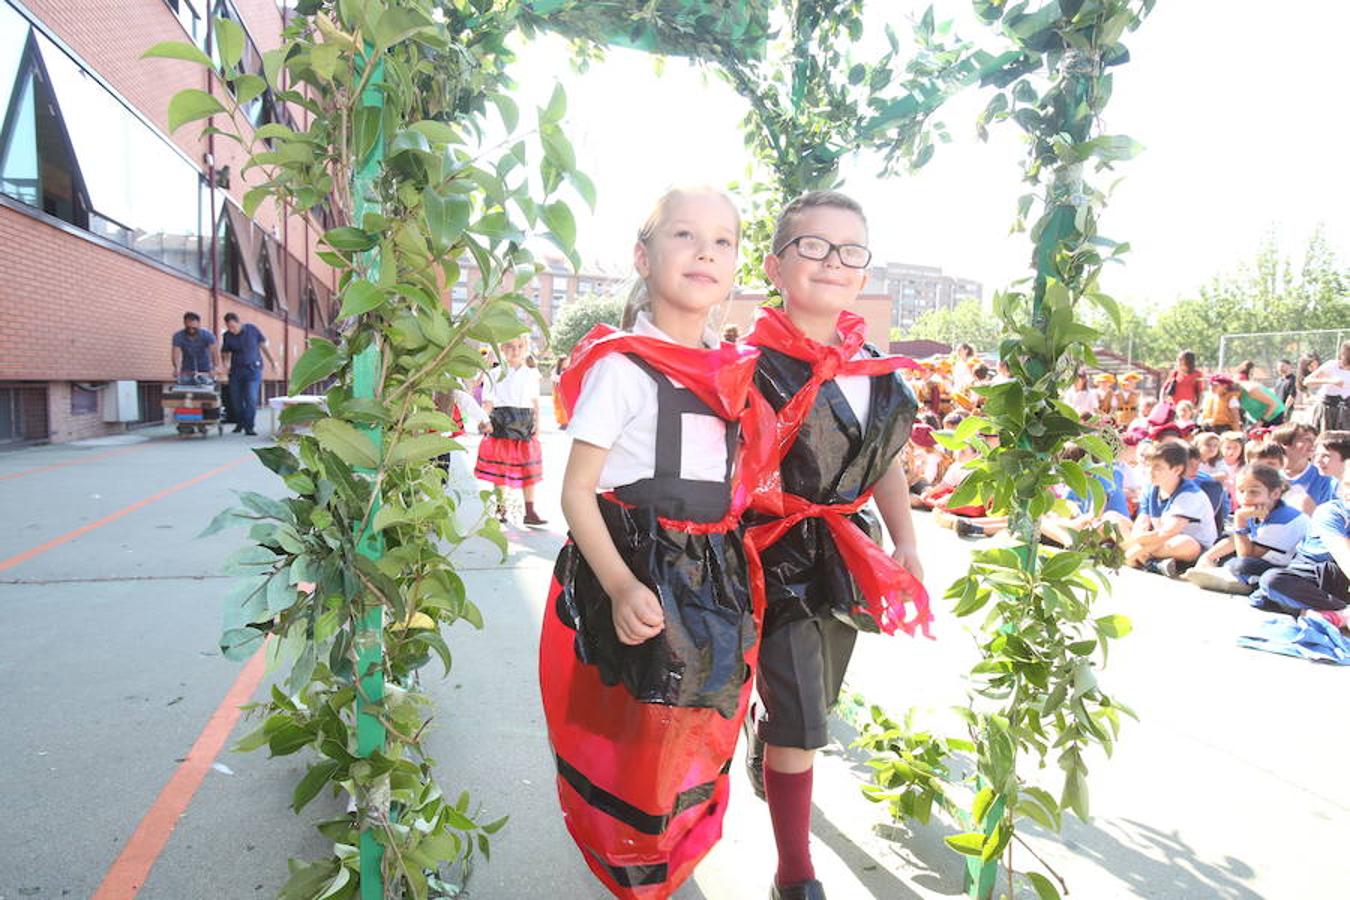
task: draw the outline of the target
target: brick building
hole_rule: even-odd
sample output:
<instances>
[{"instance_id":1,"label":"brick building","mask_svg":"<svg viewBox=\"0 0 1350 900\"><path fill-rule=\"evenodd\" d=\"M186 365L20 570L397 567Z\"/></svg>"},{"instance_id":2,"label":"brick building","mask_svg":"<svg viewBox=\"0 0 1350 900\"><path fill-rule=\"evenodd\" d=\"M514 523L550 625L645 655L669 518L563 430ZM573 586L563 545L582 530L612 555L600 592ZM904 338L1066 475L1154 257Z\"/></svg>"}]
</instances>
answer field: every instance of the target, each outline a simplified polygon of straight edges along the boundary
<instances>
[{"instance_id":1,"label":"brick building","mask_svg":"<svg viewBox=\"0 0 1350 900\"><path fill-rule=\"evenodd\" d=\"M283 21L276 0L130 0L112 6L65 0L0 0L0 248L0 443L38 440L65 441L99 435L161 417L157 392L171 376L170 339L185 311L195 311L218 337L231 310L264 331L279 365L288 370L305 348L307 335L328 331L334 310L332 274L313 252L323 222L281 216L267 203L249 220L241 211L243 152L231 141L199 137L196 123L169 135L166 110L171 96L184 86L223 91L192 63L140 57L146 48L165 40L191 40L209 52L206 16L230 17L246 29L245 68L261 71L261 53L279 44ZM305 127L304 112L277 104L267 93L246 110L253 127L272 120ZM135 381L140 401L133 410L115 409L116 382ZM269 392L278 390L285 373L267 373Z\"/></svg>"},{"instance_id":2,"label":"brick building","mask_svg":"<svg viewBox=\"0 0 1350 900\"><path fill-rule=\"evenodd\" d=\"M982 299L982 285L976 281L946 274L938 267L892 262L869 269L866 292L888 295L891 299L891 325L903 329L911 328L916 320L926 312L938 309L950 309L963 299Z\"/></svg>"}]
</instances>

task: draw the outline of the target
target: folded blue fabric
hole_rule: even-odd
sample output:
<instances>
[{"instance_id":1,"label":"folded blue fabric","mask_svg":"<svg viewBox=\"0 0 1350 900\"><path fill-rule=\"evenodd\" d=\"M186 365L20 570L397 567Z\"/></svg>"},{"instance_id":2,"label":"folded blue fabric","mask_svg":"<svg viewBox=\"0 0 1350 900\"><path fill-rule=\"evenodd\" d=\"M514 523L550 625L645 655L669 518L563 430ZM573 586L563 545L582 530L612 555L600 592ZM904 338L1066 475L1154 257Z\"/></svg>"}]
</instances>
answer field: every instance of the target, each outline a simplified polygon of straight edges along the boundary
<instances>
[{"instance_id":1,"label":"folded blue fabric","mask_svg":"<svg viewBox=\"0 0 1350 900\"><path fill-rule=\"evenodd\" d=\"M1296 619L1283 616L1263 621L1254 634L1238 636L1238 646L1321 662L1350 666L1350 640L1335 627L1320 617L1302 616Z\"/></svg>"}]
</instances>

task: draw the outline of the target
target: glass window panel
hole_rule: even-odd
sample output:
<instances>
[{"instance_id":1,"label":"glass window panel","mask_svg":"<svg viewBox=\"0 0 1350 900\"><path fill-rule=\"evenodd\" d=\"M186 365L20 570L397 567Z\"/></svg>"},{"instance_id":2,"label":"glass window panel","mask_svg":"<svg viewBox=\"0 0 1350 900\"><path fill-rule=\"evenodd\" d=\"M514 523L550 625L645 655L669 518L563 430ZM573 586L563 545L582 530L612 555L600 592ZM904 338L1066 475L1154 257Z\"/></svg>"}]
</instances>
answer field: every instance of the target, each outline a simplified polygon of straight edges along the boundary
<instances>
[{"instance_id":1,"label":"glass window panel","mask_svg":"<svg viewBox=\"0 0 1350 900\"><path fill-rule=\"evenodd\" d=\"M0 144L0 191L34 207L42 208L37 151L36 120L34 98L34 82L30 69L23 79L17 95L8 109Z\"/></svg>"},{"instance_id":2,"label":"glass window panel","mask_svg":"<svg viewBox=\"0 0 1350 900\"><path fill-rule=\"evenodd\" d=\"M25 44L30 28L28 21L9 5L0 0L0 119L2 119L9 107Z\"/></svg>"},{"instance_id":3,"label":"glass window panel","mask_svg":"<svg viewBox=\"0 0 1350 900\"><path fill-rule=\"evenodd\" d=\"M196 277L201 273L199 178L197 170L46 37L38 36L38 43L92 207L90 230Z\"/></svg>"}]
</instances>

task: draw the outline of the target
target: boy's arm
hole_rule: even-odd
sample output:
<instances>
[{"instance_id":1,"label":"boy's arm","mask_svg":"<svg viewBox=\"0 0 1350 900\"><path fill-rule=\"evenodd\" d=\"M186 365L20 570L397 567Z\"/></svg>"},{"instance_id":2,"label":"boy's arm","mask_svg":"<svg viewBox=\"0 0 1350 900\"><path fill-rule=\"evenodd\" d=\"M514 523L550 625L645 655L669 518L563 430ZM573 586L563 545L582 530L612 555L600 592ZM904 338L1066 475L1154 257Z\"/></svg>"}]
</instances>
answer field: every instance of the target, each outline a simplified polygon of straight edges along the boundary
<instances>
[{"instance_id":1,"label":"boy's arm","mask_svg":"<svg viewBox=\"0 0 1350 900\"><path fill-rule=\"evenodd\" d=\"M902 565L919 581L923 581L923 568L919 556L909 500L908 483L901 460L898 456L874 487L873 496L895 547L893 558Z\"/></svg>"},{"instance_id":2,"label":"boy's arm","mask_svg":"<svg viewBox=\"0 0 1350 900\"><path fill-rule=\"evenodd\" d=\"M664 623L661 604L652 592L635 577L617 550L599 510L596 488L609 450L575 439L563 478L562 507L572 538L595 574L602 588L611 599L613 619L619 639L626 644L639 644L662 632Z\"/></svg>"},{"instance_id":3,"label":"boy's arm","mask_svg":"<svg viewBox=\"0 0 1350 900\"><path fill-rule=\"evenodd\" d=\"M1252 543L1247 535L1240 533L1223 537L1199 557L1198 564L1217 566L1222 557L1235 552L1238 556L1247 557L1261 555L1254 552Z\"/></svg>"}]
</instances>

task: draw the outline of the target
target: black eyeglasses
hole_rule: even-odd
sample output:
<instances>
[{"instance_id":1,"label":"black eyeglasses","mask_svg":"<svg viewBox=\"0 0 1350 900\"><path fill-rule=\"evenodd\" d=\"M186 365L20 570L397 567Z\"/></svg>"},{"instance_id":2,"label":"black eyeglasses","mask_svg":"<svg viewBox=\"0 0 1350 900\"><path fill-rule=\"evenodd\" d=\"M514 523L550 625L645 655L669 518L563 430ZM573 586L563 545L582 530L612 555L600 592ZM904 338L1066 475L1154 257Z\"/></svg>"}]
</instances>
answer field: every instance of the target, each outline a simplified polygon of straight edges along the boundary
<instances>
[{"instance_id":1,"label":"black eyeglasses","mask_svg":"<svg viewBox=\"0 0 1350 900\"><path fill-rule=\"evenodd\" d=\"M780 255L790 246L796 245L798 254L805 259L816 261L823 261L833 252L837 250L840 263L846 267L858 269L865 268L869 263L872 256L871 251L864 245L852 243L836 244L818 236L802 235L788 241L775 251L775 255Z\"/></svg>"}]
</instances>

